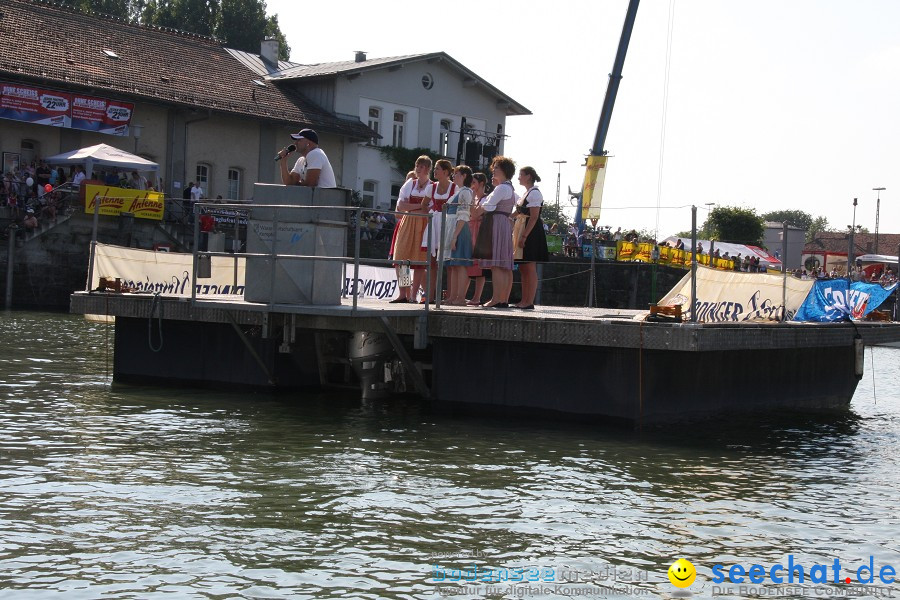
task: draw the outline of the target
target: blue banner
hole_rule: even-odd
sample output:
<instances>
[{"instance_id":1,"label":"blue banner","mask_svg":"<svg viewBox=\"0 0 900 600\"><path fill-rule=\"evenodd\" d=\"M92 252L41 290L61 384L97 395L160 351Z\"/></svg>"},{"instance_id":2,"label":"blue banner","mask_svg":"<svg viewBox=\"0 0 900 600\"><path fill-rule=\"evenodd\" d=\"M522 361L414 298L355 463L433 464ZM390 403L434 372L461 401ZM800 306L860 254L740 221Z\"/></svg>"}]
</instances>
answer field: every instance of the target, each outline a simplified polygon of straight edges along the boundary
<instances>
[{"instance_id":1,"label":"blue banner","mask_svg":"<svg viewBox=\"0 0 900 600\"><path fill-rule=\"evenodd\" d=\"M795 321L835 322L850 319L861 319L879 306L896 288L897 283L885 289L882 285L857 282L849 283L847 279L817 280L794 318Z\"/></svg>"}]
</instances>

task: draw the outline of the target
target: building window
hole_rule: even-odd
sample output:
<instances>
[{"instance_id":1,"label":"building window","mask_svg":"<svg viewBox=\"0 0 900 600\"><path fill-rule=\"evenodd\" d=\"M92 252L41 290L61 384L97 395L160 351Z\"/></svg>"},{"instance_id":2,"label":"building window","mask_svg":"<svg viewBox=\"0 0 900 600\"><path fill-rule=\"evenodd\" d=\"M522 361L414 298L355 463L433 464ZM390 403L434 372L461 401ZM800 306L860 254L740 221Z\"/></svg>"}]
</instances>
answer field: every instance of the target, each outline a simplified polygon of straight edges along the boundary
<instances>
[{"instance_id":1,"label":"building window","mask_svg":"<svg viewBox=\"0 0 900 600\"><path fill-rule=\"evenodd\" d=\"M429 73L423 74L421 82L423 87L427 90L431 90L434 84L434 80L433 76Z\"/></svg>"},{"instance_id":2,"label":"building window","mask_svg":"<svg viewBox=\"0 0 900 600\"><path fill-rule=\"evenodd\" d=\"M241 186L242 177L241 176L241 170L236 168L230 168L228 171L228 192L227 199L232 200L240 199L242 195Z\"/></svg>"},{"instance_id":3,"label":"building window","mask_svg":"<svg viewBox=\"0 0 900 600\"><path fill-rule=\"evenodd\" d=\"M203 189L203 193L206 198L210 197L212 190L209 189L210 171L209 165L198 163L196 167L196 184Z\"/></svg>"},{"instance_id":4,"label":"building window","mask_svg":"<svg viewBox=\"0 0 900 600\"><path fill-rule=\"evenodd\" d=\"M24 166L29 165L41 154L39 152L40 146L37 141L25 139L20 142L20 165Z\"/></svg>"},{"instance_id":5,"label":"building window","mask_svg":"<svg viewBox=\"0 0 900 600\"><path fill-rule=\"evenodd\" d=\"M440 120L439 147L439 153L443 156L449 156L449 144L451 121L447 120Z\"/></svg>"},{"instance_id":6,"label":"building window","mask_svg":"<svg viewBox=\"0 0 900 600\"><path fill-rule=\"evenodd\" d=\"M368 127L377 133L381 133L380 123L381 119L381 109L377 107L370 107L368 113ZM371 144L377 146L380 142L380 138L374 136L370 141Z\"/></svg>"},{"instance_id":7,"label":"building window","mask_svg":"<svg viewBox=\"0 0 900 600\"><path fill-rule=\"evenodd\" d=\"M392 144L396 147L404 147L404 137L405 117L405 113L398 111L394 112L393 127L393 135Z\"/></svg>"},{"instance_id":8,"label":"building window","mask_svg":"<svg viewBox=\"0 0 900 600\"><path fill-rule=\"evenodd\" d=\"M377 208L376 204L377 190L377 182L372 180L367 180L363 182L362 204L367 207Z\"/></svg>"},{"instance_id":9,"label":"building window","mask_svg":"<svg viewBox=\"0 0 900 600\"><path fill-rule=\"evenodd\" d=\"M396 204L399 198L399 194L402 186L403 185L399 183L395 183L391 185L391 204L388 206L391 208L396 207Z\"/></svg>"}]
</instances>

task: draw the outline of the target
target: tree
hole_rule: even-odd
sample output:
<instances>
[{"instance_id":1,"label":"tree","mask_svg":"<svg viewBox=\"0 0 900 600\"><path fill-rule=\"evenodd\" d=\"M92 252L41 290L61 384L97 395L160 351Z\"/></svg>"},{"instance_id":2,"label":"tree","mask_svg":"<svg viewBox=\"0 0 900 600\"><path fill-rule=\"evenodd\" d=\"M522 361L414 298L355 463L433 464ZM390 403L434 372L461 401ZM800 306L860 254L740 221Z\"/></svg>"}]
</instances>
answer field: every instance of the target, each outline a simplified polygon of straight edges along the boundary
<instances>
[{"instance_id":1,"label":"tree","mask_svg":"<svg viewBox=\"0 0 900 600\"><path fill-rule=\"evenodd\" d=\"M562 233L566 232L569 222L569 218L564 214L562 205L558 209L555 202L547 202L546 200L541 209L541 218L550 228L556 223L558 232ZM487 178L491 179L489 173Z\"/></svg>"},{"instance_id":2,"label":"tree","mask_svg":"<svg viewBox=\"0 0 900 600\"><path fill-rule=\"evenodd\" d=\"M259 52L260 42L267 37L275 38L279 43L279 57L285 60L289 58L290 49L283 34L278 25L277 14L267 18L265 2L258 0L221 0L221 7L220 18L215 31L218 38L224 41L228 47L249 52Z\"/></svg>"},{"instance_id":3,"label":"tree","mask_svg":"<svg viewBox=\"0 0 900 600\"><path fill-rule=\"evenodd\" d=\"M816 236L819 232L830 231L827 217L821 216L814 219L810 224L807 230L806 237L806 242L808 243L814 240Z\"/></svg>"},{"instance_id":4,"label":"tree","mask_svg":"<svg viewBox=\"0 0 900 600\"><path fill-rule=\"evenodd\" d=\"M799 210L780 210L766 213L761 217L766 221L782 223L786 222L789 225L808 231L814 219L809 213Z\"/></svg>"},{"instance_id":5,"label":"tree","mask_svg":"<svg viewBox=\"0 0 900 600\"><path fill-rule=\"evenodd\" d=\"M93 12L134 20L138 15L132 11L134 0L62 0L63 4L71 7L80 12Z\"/></svg>"},{"instance_id":6,"label":"tree","mask_svg":"<svg viewBox=\"0 0 900 600\"><path fill-rule=\"evenodd\" d=\"M763 219L752 209L737 207L716 206L710 213L704 224L703 228L713 233L709 239L715 239L719 241L752 245L760 245L765 230Z\"/></svg>"}]
</instances>

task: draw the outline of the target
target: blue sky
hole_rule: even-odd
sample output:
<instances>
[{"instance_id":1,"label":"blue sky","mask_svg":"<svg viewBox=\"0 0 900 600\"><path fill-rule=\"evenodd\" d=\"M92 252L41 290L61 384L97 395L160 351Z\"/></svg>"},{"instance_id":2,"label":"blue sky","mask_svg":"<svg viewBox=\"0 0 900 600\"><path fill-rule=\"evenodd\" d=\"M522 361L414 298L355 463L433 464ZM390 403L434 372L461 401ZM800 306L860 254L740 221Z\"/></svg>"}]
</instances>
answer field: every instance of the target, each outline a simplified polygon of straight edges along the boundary
<instances>
[{"instance_id":1,"label":"blue sky","mask_svg":"<svg viewBox=\"0 0 900 600\"><path fill-rule=\"evenodd\" d=\"M690 227L690 208L655 210L655 206L699 205L701 223L709 202L751 207L762 213L787 207L825 216L833 227L843 229L852 222L852 197L859 197L856 221L874 231L876 195L872 187L887 187L881 195L881 232L900 233L900 85L900 3L887 0L831 1L784 1L644 0L638 14L606 146L611 155L600 224L658 231L662 237ZM507 119L507 153L520 164L533 164L542 176L545 199L555 199L556 160L567 160L561 171L562 188L580 188L584 169L580 166L592 143L627 4L627 0L524 2L496 5L464 1L442 4L401 1L378 3L338 0L314 5L288 0L267 0L269 14L276 13L297 62L320 62L349 59L354 50L366 50L371 58L443 50L532 110L535 115ZM664 147L661 143L668 22L674 8Z\"/></svg>"}]
</instances>

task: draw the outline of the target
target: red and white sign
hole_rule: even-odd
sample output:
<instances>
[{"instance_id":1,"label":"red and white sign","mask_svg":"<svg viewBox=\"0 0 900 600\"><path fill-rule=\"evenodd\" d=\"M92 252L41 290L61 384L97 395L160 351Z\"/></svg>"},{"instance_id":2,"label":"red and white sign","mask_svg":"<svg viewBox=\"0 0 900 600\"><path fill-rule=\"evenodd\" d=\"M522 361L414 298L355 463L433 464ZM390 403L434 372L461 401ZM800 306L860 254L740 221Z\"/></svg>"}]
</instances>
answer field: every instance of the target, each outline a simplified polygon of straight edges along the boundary
<instances>
[{"instance_id":1,"label":"red and white sign","mask_svg":"<svg viewBox=\"0 0 900 600\"><path fill-rule=\"evenodd\" d=\"M59 127L69 127L71 122L70 113L72 98L70 94L11 83L3 83L0 89L0 117L14 120Z\"/></svg>"}]
</instances>

